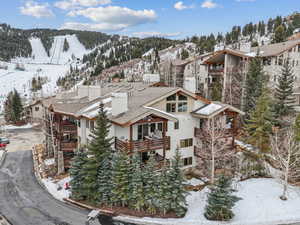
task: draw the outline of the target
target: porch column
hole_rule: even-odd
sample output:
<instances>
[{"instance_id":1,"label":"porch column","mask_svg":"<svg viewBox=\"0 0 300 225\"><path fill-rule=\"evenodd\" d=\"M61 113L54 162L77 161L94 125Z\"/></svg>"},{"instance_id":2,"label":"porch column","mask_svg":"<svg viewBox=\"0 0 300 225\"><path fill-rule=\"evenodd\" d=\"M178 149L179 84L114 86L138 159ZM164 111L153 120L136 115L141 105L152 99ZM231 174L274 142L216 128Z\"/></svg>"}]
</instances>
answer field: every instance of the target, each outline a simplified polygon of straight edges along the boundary
<instances>
[{"instance_id":1,"label":"porch column","mask_svg":"<svg viewBox=\"0 0 300 225\"><path fill-rule=\"evenodd\" d=\"M166 135L167 121L164 121L163 124L163 131L162 135L163 139L163 157L165 160L166 154Z\"/></svg>"},{"instance_id":2,"label":"porch column","mask_svg":"<svg viewBox=\"0 0 300 225\"><path fill-rule=\"evenodd\" d=\"M130 141L129 144L129 149L130 147L129 151L132 152L133 150L132 142L133 140L133 128L131 123L130 127L129 140Z\"/></svg>"}]
</instances>

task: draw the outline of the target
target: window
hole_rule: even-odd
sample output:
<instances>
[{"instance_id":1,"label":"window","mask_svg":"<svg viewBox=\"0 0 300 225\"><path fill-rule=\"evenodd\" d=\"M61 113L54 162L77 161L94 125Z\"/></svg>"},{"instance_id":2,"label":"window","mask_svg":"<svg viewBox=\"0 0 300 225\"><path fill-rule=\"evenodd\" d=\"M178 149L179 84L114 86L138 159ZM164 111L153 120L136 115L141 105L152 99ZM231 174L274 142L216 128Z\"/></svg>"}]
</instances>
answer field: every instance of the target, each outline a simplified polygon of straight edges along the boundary
<instances>
[{"instance_id":1,"label":"window","mask_svg":"<svg viewBox=\"0 0 300 225\"><path fill-rule=\"evenodd\" d=\"M154 132L156 128L156 124L155 123L151 123L150 126L150 132L153 133L154 133Z\"/></svg>"},{"instance_id":2,"label":"window","mask_svg":"<svg viewBox=\"0 0 300 225\"><path fill-rule=\"evenodd\" d=\"M163 131L163 124L161 123L156 124L158 125L157 128L158 130Z\"/></svg>"},{"instance_id":3,"label":"window","mask_svg":"<svg viewBox=\"0 0 300 225\"><path fill-rule=\"evenodd\" d=\"M167 101L176 101L176 94L174 94L172 95L168 97L167 96Z\"/></svg>"},{"instance_id":4,"label":"window","mask_svg":"<svg viewBox=\"0 0 300 225\"><path fill-rule=\"evenodd\" d=\"M184 139L180 140L180 146L181 148L185 148L188 147L193 146L193 139L191 138L189 139Z\"/></svg>"},{"instance_id":5,"label":"window","mask_svg":"<svg viewBox=\"0 0 300 225\"><path fill-rule=\"evenodd\" d=\"M191 157L186 157L188 158L183 158L183 165L185 166L192 165L193 161L193 158Z\"/></svg>"},{"instance_id":6,"label":"window","mask_svg":"<svg viewBox=\"0 0 300 225\"><path fill-rule=\"evenodd\" d=\"M178 98L179 101L187 101L187 97L183 95L179 95Z\"/></svg>"},{"instance_id":7,"label":"window","mask_svg":"<svg viewBox=\"0 0 300 225\"><path fill-rule=\"evenodd\" d=\"M178 112L187 112L187 102L179 102L178 105Z\"/></svg>"},{"instance_id":8,"label":"window","mask_svg":"<svg viewBox=\"0 0 300 225\"><path fill-rule=\"evenodd\" d=\"M94 121L90 121L90 130L94 130Z\"/></svg>"},{"instance_id":9,"label":"window","mask_svg":"<svg viewBox=\"0 0 300 225\"><path fill-rule=\"evenodd\" d=\"M179 122L177 121L178 122L174 122L174 128L175 130L179 129Z\"/></svg>"},{"instance_id":10,"label":"window","mask_svg":"<svg viewBox=\"0 0 300 225\"><path fill-rule=\"evenodd\" d=\"M199 128L203 128L204 122L204 120L203 119L199 119Z\"/></svg>"},{"instance_id":11,"label":"window","mask_svg":"<svg viewBox=\"0 0 300 225\"><path fill-rule=\"evenodd\" d=\"M167 103L167 112L176 112L176 103Z\"/></svg>"},{"instance_id":12,"label":"window","mask_svg":"<svg viewBox=\"0 0 300 225\"><path fill-rule=\"evenodd\" d=\"M77 120L77 126L80 127L81 127L81 121L79 120Z\"/></svg>"},{"instance_id":13,"label":"window","mask_svg":"<svg viewBox=\"0 0 300 225\"><path fill-rule=\"evenodd\" d=\"M88 130L90 126L89 125L90 123L87 119L86 122L86 127Z\"/></svg>"},{"instance_id":14,"label":"window","mask_svg":"<svg viewBox=\"0 0 300 225\"><path fill-rule=\"evenodd\" d=\"M35 111L39 111L39 107L35 107Z\"/></svg>"}]
</instances>

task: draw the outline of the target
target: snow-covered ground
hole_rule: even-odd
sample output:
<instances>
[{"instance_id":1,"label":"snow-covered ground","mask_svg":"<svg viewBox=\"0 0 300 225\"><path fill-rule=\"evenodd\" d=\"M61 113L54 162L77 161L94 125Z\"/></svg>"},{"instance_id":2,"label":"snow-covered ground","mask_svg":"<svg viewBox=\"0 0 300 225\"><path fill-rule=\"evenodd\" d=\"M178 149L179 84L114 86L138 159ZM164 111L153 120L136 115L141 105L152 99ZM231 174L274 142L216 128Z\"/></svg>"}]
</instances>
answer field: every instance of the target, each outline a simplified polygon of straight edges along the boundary
<instances>
[{"instance_id":1,"label":"snow-covered ground","mask_svg":"<svg viewBox=\"0 0 300 225\"><path fill-rule=\"evenodd\" d=\"M43 85L42 94L43 96L47 96L51 95L57 91L56 81L59 77L64 76L71 66L67 65L59 65L37 64L24 64L25 68L25 71L20 71L15 69L16 64L12 63L6 63L8 70L0 69L0 105L2 106L6 98L6 95L15 88L21 95L23 97L29 97L31 93L30 89L31 87L31 81L33 77L38 76L44 77L48 77L49 82Z\"/></svg>"},{"instance_id":2,"label":"snow-covered ground","mask_svg":"<svg viewBox=\"0 0 300 225\"><path fill-rule=\"evenodd\" d=\"M42 183L43 183L50 194L55 198L59 200L63 201L64 198L68 198L70 194L70 190L66 190L64 189L64 185L65 183L70 181L70 177L67 177L63 179L56 183L51 179L50 178L46 179L42 179ZM59 191L58 188L61 187L61 188Z\"/></svg>"},{"instance_id":3,"label":"snow-covered ground","mask_svg":"<svg viewBox=\"0 0 300 225\"><path fill-rule=\"evenodd\" d=\"M29 124L26 124L22 126L6 125L1 129L7 130L11 130L24 129L29 129L33 127L39 125L37 124L33 124L27 123Z\"/></svg>"},{"instance_id":4,"label":"snow-covered ground","mask_svg":"<svg viewBox=\"0 0 300 225\"><path fill-rule=\"evenodd\" d=\"M122 215L116 218L122 220L129 222L135 222L145 224L188 225L217 225L221 224L228 225L262 225L285 224L300 221L300 188L290 187L287 201L282 201L279 197L282 193L282 185L273 179L251 179L246 181L238 183L236 187L238 191L235 194L243 199L237 203L234 209L235 216L231 222L222 222L209 221L203 216L208 188L206 188L200 192L191 192L187 199L189 207L188 206L188 211L185 217L180 219L165 219L143 218L123 217Z\"/></svg>"}]
</instances>

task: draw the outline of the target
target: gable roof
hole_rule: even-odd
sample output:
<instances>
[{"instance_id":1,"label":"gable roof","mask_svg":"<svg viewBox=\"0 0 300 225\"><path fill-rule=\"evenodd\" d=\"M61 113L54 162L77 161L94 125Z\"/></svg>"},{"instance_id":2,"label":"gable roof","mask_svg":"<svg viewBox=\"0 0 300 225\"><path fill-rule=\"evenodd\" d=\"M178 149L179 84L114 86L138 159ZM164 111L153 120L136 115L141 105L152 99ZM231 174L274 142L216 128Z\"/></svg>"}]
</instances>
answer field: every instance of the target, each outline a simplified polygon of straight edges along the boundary
<instances>
[{"instance_id":1,"label":"gable roof","mask_svg":"<svg viewBox=\"0 0 300 225\"><path fill-rule=\"evenodd\" d=\"M259 56L264 57L266 57L277 56L290 49L300 44L300 39L296 40L292 40L284 42L268 45L257 47L251 48L251 51L255 53L259 50Z\"/></svg>"},{"instance_id":2,"label":"gable roof","mask_svg":"<svg viewBox=\"0 0 300 225\"><path fill-rule=\"evenodd\" d=\"M251 56L250 56L245 52L237 50L229 49L225 49L223 50L217 51L211 56L202 63L207 64L209 64L213 62L218 58L219 58L224 55L227 54L228 54L244 58L251 58Z\"/></svg>"}]
</instances>

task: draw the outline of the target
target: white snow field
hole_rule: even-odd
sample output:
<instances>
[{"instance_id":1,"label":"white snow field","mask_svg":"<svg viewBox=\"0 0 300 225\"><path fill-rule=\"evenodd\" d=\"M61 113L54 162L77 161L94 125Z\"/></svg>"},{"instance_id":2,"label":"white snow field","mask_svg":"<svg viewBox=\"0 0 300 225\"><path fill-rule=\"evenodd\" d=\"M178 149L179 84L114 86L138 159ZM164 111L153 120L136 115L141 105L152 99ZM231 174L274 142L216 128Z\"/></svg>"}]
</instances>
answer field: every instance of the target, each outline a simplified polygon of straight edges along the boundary
<instances>
[{"instance_id":1,"label":"white snow field","mask_svg":"<svg viewBox=\"0 0 300 225\"><path fill-rule=\"evenodd\" d=\"M39 94L45 97L52 95L58 90L56 83L57 79L64 76L69 69L71 64L79 67L82 65L76 61L78 59L82 59L83 55L88 53L92 50L87 50L79 41L76 35L66 35L62 36L58 36L54 37L54 41L50 51L50 56L49 58L44 47L40 39L34 37L29 39L32 49L32 54L31 58L18 58L12 59L10 63L2 62L0 60L0 64L8 65L8 70L0 69L0 112L2 111L4 102L7 94L15 88L22 96L27 98L31 96L30 87L30 83L33 77L39 76L44 77L48 77L49 82L43 85L43 89ZM25 68L25 71L14 70L17 63L23 64ZM69 50L63 53L63 47L65 38L69 44Z\"/></svg>"},{"instance_id":2,"label":"white snow field","mask_svg":"<svg viewBox=\"0 0 300 225\"><path fill-rule=\"evenodd\" d=\"M188 203L188 211L185 217L180 219L166 219L144 218L139 218L120 216L116 218L126 222L157 225L221 225L263 225L286 224L300 221L300 187L289 187L288 201L282 201L279 197L282 193L282 186L276 179L251 179L246 181L240 182L236 185L237 191L235 194L243 199L237 203L233 210L236 216L231 221L227 222L209 221L203 215L206 202L206 195L208 191L208 187L200 192L191 192L187 199Z\"/></svg>"},{"instance_id":3,"label":"white snow field","mask_svg":"<svg viewBox=\"0 0 300 225\"><path fill-rule=\"evenodd\" d=\"M49 58L45 49L40 39L38 38L33 38L29 39L32 49L32 56L35 63L49 63Z\"/></svg>"},{"instance_id":4,"label":"white snow field","mask_svg":"<svg viewBox=\"0 0 300 225\"><path fill-rule=\"evenodd\" d=\"M68 65L59 65L37 64L24 64L25 71L15 70L15 63L7 63L8 67L8 70L4 70L0 69L0 107L2 106L6 98L6 95L15 88L21 95L21 97L30 97L31 93L30 89L31 87L31 79L36 76L48 77L49 82L43 85L42 94L44 97L51 95L57 91L56 81L60 77L65 75L68 70L70 66Z\"/></svg>"}]
</instances>

